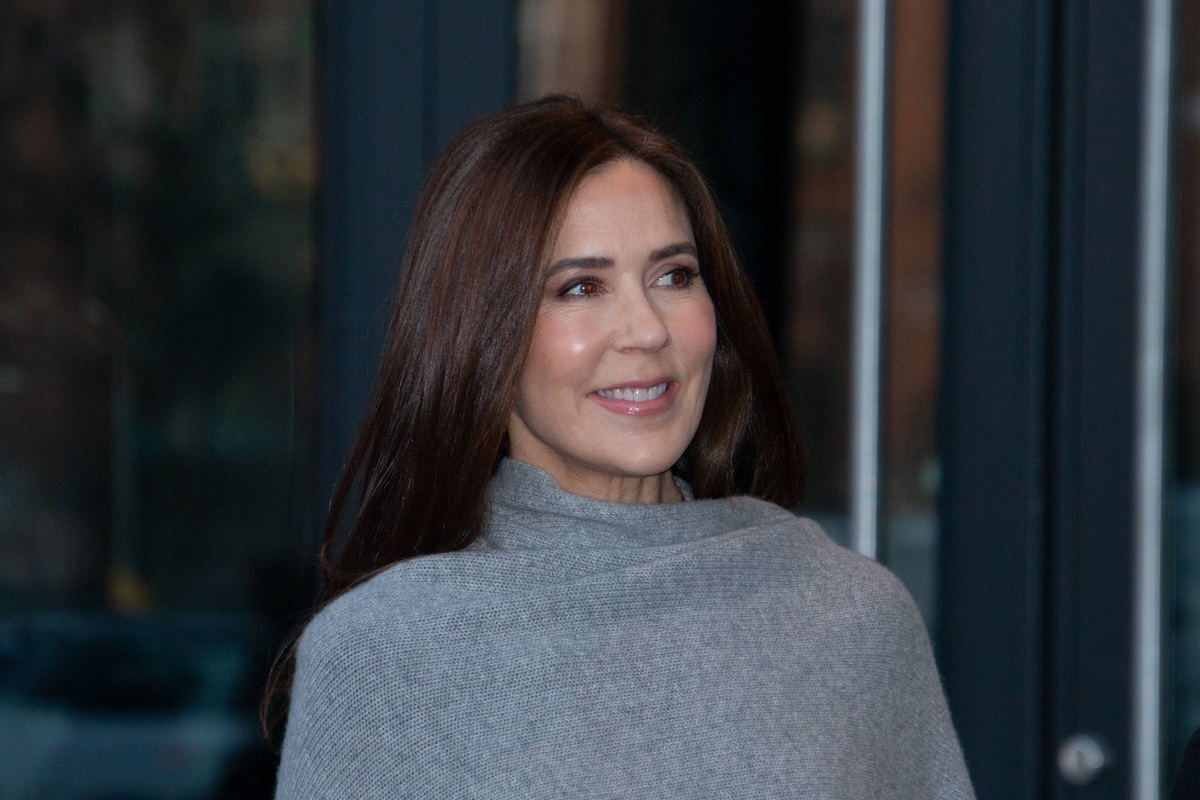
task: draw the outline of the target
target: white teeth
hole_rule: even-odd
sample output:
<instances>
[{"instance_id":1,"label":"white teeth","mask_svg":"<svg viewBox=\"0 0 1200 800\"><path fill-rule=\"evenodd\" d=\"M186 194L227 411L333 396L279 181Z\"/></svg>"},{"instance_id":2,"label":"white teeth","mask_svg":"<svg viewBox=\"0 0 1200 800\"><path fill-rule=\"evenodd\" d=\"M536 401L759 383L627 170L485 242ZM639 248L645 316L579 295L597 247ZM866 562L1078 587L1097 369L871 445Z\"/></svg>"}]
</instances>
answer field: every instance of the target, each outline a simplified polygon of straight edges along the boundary
<instances>
[{"instance_id":1,"label":"white teeth","mask_svg":"<svg viewBox=\"0 0 1200 800\"><path fill-rule=\"evenodd\" d=\"M640 388L635 389L627 387L604 390L599 390L597 394L607 399L612 399L630 402L646 402L657 398L665 392L668 384L664 382L648 389Z\"/></svg>"}]
</instances>

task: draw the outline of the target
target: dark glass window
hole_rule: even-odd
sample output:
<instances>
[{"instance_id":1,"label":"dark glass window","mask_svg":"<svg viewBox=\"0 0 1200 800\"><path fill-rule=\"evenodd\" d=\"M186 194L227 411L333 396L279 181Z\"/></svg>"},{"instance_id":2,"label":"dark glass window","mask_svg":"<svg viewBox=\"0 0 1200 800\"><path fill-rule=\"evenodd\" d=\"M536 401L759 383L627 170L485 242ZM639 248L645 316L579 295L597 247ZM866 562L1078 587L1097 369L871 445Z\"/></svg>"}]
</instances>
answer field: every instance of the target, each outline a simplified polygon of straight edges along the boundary
<instances>
[{"instance_id":1,"label":"dark glass window","mask_svg":"<svg viewBox=\"0 0 1200 800\"><path fill-rule=\"evenodd\" d=\"M312 329L314 143L312 13L309 3L206 0L152 3L112 0L100 3L0 3L0 796L208 797L269 795L271 760L260 747L254 708L280 619L307 603L311 593Z\"/></svg>"}]
</instances>

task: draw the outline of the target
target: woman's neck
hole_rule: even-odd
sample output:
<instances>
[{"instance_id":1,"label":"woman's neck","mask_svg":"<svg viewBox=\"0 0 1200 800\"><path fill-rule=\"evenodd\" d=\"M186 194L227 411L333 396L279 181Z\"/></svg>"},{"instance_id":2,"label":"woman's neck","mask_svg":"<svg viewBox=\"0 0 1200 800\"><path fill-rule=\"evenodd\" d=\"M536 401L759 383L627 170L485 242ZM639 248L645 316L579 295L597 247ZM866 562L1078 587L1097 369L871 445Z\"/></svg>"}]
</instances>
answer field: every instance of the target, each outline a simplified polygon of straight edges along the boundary
<instances>
[{"instance_id":1,"label":"woman's neck","mask_svg":"<svg viewBox=\"0 0 1200 800\"><path fill-rule=\"evenodd\" d=\"M545 471L567 492L592 499L608 502L632 504L658 504L680 502L684 499L670 471L648 476L629 476L607 475L572 469L568 463L555 464L533 464Z\"/></svg>"}]
</instances>

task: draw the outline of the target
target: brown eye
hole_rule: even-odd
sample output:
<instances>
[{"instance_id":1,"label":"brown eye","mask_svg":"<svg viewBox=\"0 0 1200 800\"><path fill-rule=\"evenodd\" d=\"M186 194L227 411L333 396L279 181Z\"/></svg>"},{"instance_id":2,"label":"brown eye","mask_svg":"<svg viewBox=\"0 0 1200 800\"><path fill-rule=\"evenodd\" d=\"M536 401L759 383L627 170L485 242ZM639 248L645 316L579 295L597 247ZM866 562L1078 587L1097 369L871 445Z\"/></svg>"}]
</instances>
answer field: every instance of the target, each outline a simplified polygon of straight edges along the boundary
<instances>
[{"instance_id":1,"label":"brown eye","mask_svg":"<svg viewBox=\"0 0 1200 800\"><path fill-rule=\"evenodd\" d=\"M601 289L599 282L591 279L584 279L570 284L560 292L560 296L569 297L577 297L592 296L600 293Z\"/></svg>"},{"instance_id":2,"label":"brown eye","mask_svg":"<svg viewBox=\"0 0 1200 800\"><path fill-rule=\"evenodd\" d=\"M698 276L698 271L693 268L687 267L679 267L661 276L656 283L661 286L667 286L673 288L685 288L691 285Z\"/></svg>"}]
</instances>

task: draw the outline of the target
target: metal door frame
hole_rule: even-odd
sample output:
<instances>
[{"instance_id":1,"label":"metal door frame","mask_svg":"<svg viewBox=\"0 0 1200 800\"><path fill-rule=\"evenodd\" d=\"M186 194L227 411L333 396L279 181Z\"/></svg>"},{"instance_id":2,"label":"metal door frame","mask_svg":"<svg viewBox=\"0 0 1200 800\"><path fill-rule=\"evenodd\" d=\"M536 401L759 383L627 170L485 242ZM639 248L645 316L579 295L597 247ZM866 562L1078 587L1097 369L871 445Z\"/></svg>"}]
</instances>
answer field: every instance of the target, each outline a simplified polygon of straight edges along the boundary
<instances>
[{"instance_id":1,"label":"metal door frame","mask_svg":"<svg viewBox=\"0 0 1200 800\"><path fill-rule=\"evenodd\" d=\"M1169 37L1170 3L1111 0L962 0L951 5L948 76L942 404L940 426L943 473L939 653L949 699L980 798L1146 798L1161 794L1160 667L1146 655L1157 655L1161 562L1146 557L1163 522L1150 494L1161 491L1161 401L1162 297L1166 211L1165 134L1170 55L1161 51L1164 25ZM1077 731L1090 733L1105 746L1109 765L1094 782L1079 788L1065 782L1054 765L1058 744ZM1150 487L1145 473L1156 467L1160 478Z\"/></svg>"}]
</instances>

